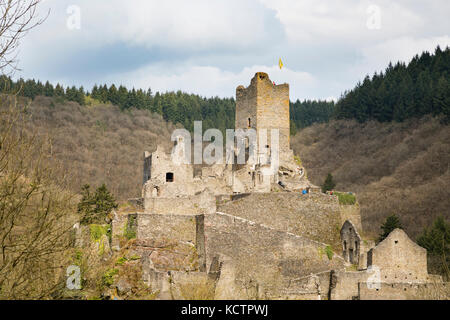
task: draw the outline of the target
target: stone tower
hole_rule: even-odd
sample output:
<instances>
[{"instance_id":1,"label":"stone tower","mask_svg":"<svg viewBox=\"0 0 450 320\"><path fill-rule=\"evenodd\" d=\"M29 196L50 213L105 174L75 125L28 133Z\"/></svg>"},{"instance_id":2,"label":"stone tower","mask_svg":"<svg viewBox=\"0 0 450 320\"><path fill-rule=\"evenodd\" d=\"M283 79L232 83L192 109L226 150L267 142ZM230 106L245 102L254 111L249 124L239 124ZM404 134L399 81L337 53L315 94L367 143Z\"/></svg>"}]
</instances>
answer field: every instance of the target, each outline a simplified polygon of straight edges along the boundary
<instances>
[{"instance_id":1,"label":"stone tower","mask_svg":"<svg viewBox=\"0 0 450 320\"><path fill-rule=\"evenodd\" d=\"M271 129L279 129L279 144L280 158L285 154L290 153L290 131L289 108L289 84L274 85L267 74L263 72L257 72L251 81L250 85L246 88L242 85L237 87L236 92L236 110L235 129L245 129L252 128L256 130L259 138L259 130L263 129L267 129L267 142L262 142L268 147L271 141L270 134Z\"/></svg>"}]
</instances>

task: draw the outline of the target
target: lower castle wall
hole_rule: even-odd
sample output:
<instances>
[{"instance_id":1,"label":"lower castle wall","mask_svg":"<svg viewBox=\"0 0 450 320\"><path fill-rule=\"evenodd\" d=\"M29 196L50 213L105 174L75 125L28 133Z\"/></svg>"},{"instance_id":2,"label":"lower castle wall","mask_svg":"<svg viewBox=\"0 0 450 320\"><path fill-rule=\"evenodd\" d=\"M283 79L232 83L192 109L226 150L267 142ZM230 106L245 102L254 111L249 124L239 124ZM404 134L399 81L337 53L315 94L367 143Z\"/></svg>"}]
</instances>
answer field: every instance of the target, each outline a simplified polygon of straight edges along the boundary
<instances>
[{"instance_id":1,"label":"lower castle wall","mask_svg":"<svg viewBox=\"0 0 450 320\"><path fill-rule=\"evenodd\" d=\"M266 286L267 290L271 291L270 295L273 295L275 291L280 289L280 285L287 279L295 279L317 272L343 268L343 259L335 254L330 261L324 250L325 244L309 240L296 235L276 230L241 218L218 212L211 215L205 215L205 237L207 266L211 263L214 257L223 255L233 262L237 281L244 281L250 279ZM260 293L265 291L260 288Z\"/></svg>"},{"instance_id":2,"label":"lower castle wall","mask_svg":"<svg viewBox=\"0 0 450 320\"><path fill-rule=\"evenodd\" d=\"M347 300L358 299L359 294L358 289L358 284L361 282L366 282L371 273L363 272L354 272L336 271L331 274L330 292L329 295L330 300Z\"/></svg>"},{"instance_id":3,"label":"lower castle wall","mask_svg":"<svg viewBox=\"0 0 450 320\"><path fill-rule=\"evenodd\" d=\"M268 226L275 229L289 232L332 245L335 250L341 250L340 236L339 232L342 225L340 214L341 209L337 197L318 193L312 193L304 195L297 192L293 193L281 192L279 193L254 193L240 199L219 204L218 211L227 213Z\"/></svg>"},{"instance_id":4,"label":"lower castle wall","mask_svg":"<svg viewBox=\"0 0 450 320\"><path fill-rule=\"evenodd\" d=\"M176 241L188 242L194 244L196 243L196 238L197 230L196 228L197 220L196 216L188 215L164 214L158 214L139 213L130 215L130 218L136 219L135 225L136 239L159 239L164 238Z\"/></svg>"},{"instance_id":5,"label":"lower castle wall","mask_svg":"<svg viewBox=\"0 0 450 320\"><path fill-rule=\"evenodd\" d=\"M194 215L212 213L216 211L216 201L214 195L206 194L203 193L199 195L169 198L163 198L157 197L151 198L145 198L144 203L146 213L163 214L173 214Z\"/></svg>"},{"instance_id":6,"label":"lower castle wall","mask_svg":"<svg viewBox=\"0 0 450 320\"><path fill-rule=\"evenodd\" d=\"M390 283L381 283L378 289L369 289L366 283L359 283L359 296L361 300L432 300L443 299L449 296L450 283L441 283L437 284L431 283L422 284L402 283L388 284Z\"/></svg>"}]
</instances>

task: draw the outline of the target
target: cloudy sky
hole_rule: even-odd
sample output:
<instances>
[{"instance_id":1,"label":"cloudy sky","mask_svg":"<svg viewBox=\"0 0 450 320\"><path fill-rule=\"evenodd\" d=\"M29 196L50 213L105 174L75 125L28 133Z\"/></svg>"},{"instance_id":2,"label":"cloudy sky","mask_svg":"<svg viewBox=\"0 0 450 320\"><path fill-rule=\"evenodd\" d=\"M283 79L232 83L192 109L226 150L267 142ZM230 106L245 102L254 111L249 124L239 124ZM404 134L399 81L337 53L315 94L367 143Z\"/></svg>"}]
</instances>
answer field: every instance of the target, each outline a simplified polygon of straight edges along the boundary
<instances>
[{"instance_id":1,"label":"cloudy sky","mask_svg":"<svg viewBox=\"0 0 450 320\"><path fill-rule=\"evenodd\" d=\"M50 8L50 14L44 24L35 29L22 41L19 55L21 71L16 76L91 88L96 83L118 84L157 91L181 90L208 96L230 97L235 95L235 88L241 84L247 86L255 71L265 71L277 83L290 83L291 100L315 98L338 98L344 90L351 88L367 74L383 70L390 61L407 61L423 50L433 51L436 46L450 46L450 0L420 0L327 0L162 0L44 0L40 10L43 16ZM278 70L278 58L283 60L284 69Z\"/></svg>"}]
</instances>

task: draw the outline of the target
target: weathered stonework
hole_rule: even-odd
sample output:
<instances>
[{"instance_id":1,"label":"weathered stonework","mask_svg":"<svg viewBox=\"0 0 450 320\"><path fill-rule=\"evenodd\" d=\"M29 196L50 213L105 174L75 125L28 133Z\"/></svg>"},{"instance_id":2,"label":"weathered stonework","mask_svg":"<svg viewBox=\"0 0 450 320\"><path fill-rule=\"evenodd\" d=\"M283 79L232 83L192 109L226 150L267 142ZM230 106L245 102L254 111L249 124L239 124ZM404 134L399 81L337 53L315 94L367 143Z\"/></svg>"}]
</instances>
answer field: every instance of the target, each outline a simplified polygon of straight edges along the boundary
<instances>
[{"instance_id":1,"label":"weathered stonework","mask_svg":"<svg viewBox=\"0 0 450 320\"><path fill-rule=\"evenodd\" d=\"M341 226L340 209L339 203L337 197L319 193L311 193L303 195L299 192L278 192L274 193L253 193L239 199L233 201L229 201L218 205L218 211L223 212L268 226L275 229L303 236L313 240L327 243L337 250L340 246L339 230Z\"/></svg>"},{"instance_id":2,"label":"weathered stonework","mask_svg":"<svg viewBox=\"0 0 450 320\"><path fill-rule=\"evenodd\" d=\"M361 242L361 238L354 224L350 220L346 220L341 229L340 233L342 245L342 254L346 262L357 265L359 264L359 259L361 251L360 250Z\"/></svg>"},{"instance_id":3,"label":"weathered stonework","mask_svg":"<svg viewBox=\"0 0 450 320\"><path fill-rule=\"evenodd\" d=\"M384 282L396 283L399 282L426 282L428 279L426 249L419 246L410 239L402 229L396 229L390 233L388 237L368 252L367 259L368 269L372 266L377 266L381 271L381 277Z\"/></svg>"},{"instance_id":4,"label":"weathered stonework","mask_svg":"<svg viewBox=\"0 0 450 320\"><path fill-rule=\"evenodd\" d=\"M144 152L143 189L141 199L133 199L134 206L141 208L136 212L122 215L115 213L112 225L113 248L118 247L120 236L134 237L133 246L142 258L143 278L153 289L159 292L158 299L180 299L191 298L195 287L213 284L213 291L210 298L225 299L391 299L399 298L412 299L425 296L427 287L432 283L441 289L446 287L441 278L427 274L426 250L418 246L401 230L395 230L383 241L377 245L363 237L359 205L340 205L337 196L321 193L320 188L310 183L299 158L295 159L289 143L289 88L288 84L274 85L266 73L257 72L247 88L240 86L236 89L236 129L246 130L253 127L258 133L268 129L267 141L257 134L259 149L255 161L242 164L217 164L202 167L194 177L194 166L182 161L184 144L178 139L172 155L159 147L154 153ZM279 172L273 171L270 129L279 129ZM249 148L244 143L244 149L234 146L232 155L235 159L240 153L249 154Z\"/></svg>"}]
</instances>

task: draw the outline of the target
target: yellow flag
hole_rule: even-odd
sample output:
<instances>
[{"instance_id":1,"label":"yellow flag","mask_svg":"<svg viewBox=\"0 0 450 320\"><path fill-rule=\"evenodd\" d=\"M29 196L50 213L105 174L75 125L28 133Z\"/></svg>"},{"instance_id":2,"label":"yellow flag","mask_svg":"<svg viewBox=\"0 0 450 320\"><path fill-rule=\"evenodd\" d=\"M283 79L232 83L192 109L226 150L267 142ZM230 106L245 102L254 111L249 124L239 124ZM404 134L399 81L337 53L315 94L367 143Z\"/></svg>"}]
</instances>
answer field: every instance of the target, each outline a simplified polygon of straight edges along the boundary
<instances>
[{"instance_id":1,"label":"yellow flag","mask_svg":"<svg viewBox=\"0 0 450 320\"><path fill-rule=\"evenodd\" d=\"M282 69L283 65L281 58L279 60L279 68Z\"/></svg>"}]
</instances>

